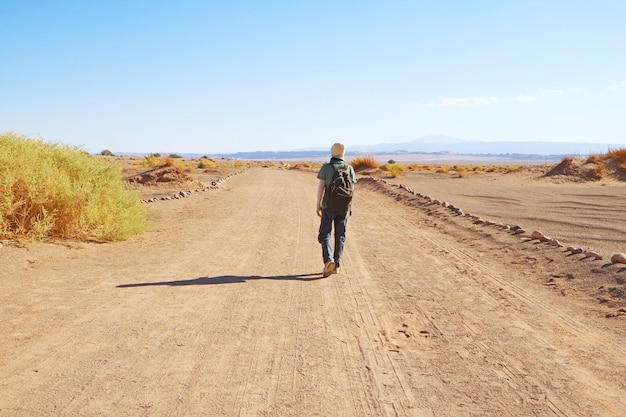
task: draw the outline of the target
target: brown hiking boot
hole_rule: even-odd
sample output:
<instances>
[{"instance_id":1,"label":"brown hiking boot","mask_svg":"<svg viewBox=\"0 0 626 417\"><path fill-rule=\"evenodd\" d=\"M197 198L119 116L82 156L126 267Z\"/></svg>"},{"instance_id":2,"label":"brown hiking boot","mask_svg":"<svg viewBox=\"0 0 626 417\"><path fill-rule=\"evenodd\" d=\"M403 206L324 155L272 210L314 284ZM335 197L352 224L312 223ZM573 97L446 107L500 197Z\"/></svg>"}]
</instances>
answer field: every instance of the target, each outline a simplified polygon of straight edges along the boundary
<instances>
[{"instance_id":1,"label":"brown hiking boot","mask_svg":"<svg viewBox=\"0 0 626 417\"><path fill-rule=\"evenodd\" d=\"M330 276L335 268L335 264L333 260L328 260L325 264L323 271L323 277L327 277Z\"/></svg>"}]
</instances>

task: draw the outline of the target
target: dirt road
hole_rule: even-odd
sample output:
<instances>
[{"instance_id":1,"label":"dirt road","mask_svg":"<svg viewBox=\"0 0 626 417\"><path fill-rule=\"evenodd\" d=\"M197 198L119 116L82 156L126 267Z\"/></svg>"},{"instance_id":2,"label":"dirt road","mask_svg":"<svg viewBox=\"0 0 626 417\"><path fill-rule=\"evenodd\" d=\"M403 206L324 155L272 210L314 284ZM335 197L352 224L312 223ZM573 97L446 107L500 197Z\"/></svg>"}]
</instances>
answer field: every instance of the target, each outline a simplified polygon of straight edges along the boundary
<instances>
[{"instance_id":1,"label":"dirt road","mask_svg":"<svg viewBox=\"0 0 626 417\"><path fill-rule=\"evenodd\" d=\"M550 257L547 250L529 246L504 231L485 232L439 213L420 210L379 189L372 180L358 183L342 273L322 280L315 208L315 173L257 167L231 178L218 190L194 194L186 199L151 203L152 230L123 243L11 246L0 249L0 416L554 416L622 416L626 407L626 332L623 317L608 319L584 296L564 296L545 284L545 276L560 277L568 268L566 259Z\"/></svg>"}]
</instances>

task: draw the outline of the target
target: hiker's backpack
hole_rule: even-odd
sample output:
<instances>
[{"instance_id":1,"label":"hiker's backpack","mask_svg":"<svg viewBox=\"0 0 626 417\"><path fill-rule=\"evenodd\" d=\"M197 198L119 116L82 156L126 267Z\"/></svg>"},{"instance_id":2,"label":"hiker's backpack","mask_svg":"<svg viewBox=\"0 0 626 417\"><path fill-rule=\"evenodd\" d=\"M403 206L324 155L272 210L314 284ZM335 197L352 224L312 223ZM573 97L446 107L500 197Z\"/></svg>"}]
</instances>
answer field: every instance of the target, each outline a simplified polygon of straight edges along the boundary
<instances>
[{"instance_id":1,"label":"hiker's backpack","mask_svg":"<svg viewBox=\"0 0 626 417\"><path fill-rule=\"evenodd\" d=\"M326 202L329 209L336 213L344 213L349 212L354 190L354 184L351 179L348 169L350 165L345 165L341 168L333 164L331 164L335 171L332 181L326 190Z\"/></svg>"}]
</instances>

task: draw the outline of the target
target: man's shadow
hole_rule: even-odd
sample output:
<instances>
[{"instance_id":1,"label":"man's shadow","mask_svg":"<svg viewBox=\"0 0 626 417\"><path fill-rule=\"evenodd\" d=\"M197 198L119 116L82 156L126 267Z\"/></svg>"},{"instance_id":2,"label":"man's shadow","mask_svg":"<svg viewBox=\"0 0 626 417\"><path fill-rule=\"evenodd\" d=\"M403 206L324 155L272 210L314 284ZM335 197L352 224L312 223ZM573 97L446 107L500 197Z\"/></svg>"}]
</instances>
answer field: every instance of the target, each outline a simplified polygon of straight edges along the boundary
<instances>
[{"instance_id":1,"label":"man's shadow","mask_svg":"<svg viewBox=\"0 0 626 417\"><path fill-rule=\"evenodd\" d=\"M263 279L276 280L283 280L287 281L291 280L300 281L315 281L323 278L320 273L314 273L310 274L303 274L276 276L240 276L228 275L212 277L201 277L187 280L165 281L122 284L118 285L117 288L126 288L152 286L179 286L202 285L227 284L236 283L244 283L251 280L259 280Z\"/></svg>"}]
</instances>

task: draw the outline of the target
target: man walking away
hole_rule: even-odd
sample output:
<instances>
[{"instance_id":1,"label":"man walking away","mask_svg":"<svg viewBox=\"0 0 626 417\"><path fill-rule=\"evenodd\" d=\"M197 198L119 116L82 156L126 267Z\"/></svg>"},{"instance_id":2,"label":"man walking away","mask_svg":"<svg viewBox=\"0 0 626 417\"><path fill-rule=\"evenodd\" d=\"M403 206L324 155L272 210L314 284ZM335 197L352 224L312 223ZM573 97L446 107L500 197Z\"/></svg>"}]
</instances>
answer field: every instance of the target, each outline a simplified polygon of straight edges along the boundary
<instances>
[{"instance_id":1,"label":"man walking away","mask_svg":"<svg viewBox=\"0 0 626 417\"><path fill-rule=\"evenodd\" d=\"M338 273L340 267L342 263L342 257L346 233L347 220L351 212L351 201L356 177L354 169L344 161L345 153L345 145L336 142L331 148L331 160L322 166L317 176L319 180L317 192L317 205L316 209L317 215L321 218L318 239L322 246L322 255L324 264L323 277L327 277L334 273ZM331 232L334 225L334 251L331 242Z\"/></svg>"}]
</instances>

